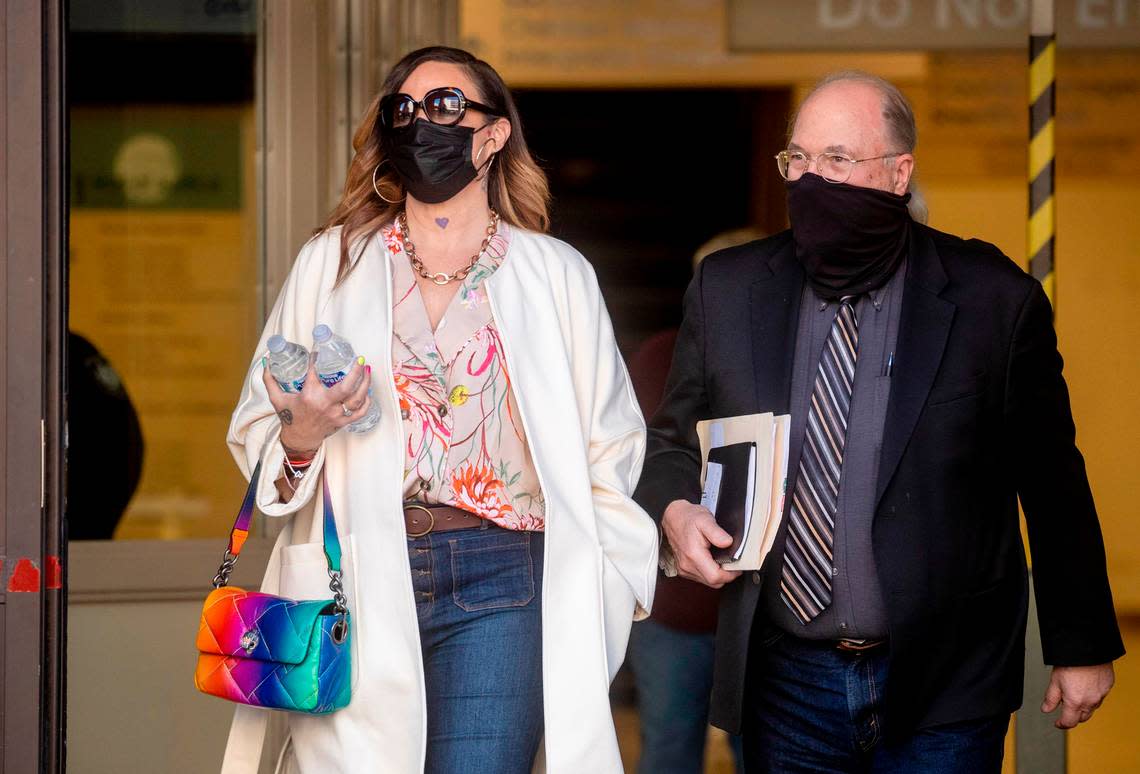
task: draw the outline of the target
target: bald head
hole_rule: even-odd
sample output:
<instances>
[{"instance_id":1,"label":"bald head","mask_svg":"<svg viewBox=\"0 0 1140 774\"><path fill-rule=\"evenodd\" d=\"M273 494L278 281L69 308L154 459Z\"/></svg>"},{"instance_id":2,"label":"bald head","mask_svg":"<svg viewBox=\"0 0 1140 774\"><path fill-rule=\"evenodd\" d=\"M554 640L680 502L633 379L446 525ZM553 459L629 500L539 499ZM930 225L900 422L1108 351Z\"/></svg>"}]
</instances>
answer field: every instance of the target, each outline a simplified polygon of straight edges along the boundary
<instances>
[{"instance_id":1,"label":"bald head","mask_svg":"<svg viewBox=\"0 0 1140 774\"><path fill-rule=\"evenodd\" d=\"M794 121L789 148L802 151L812 157L825 152L841 153L853 159L874 159L856 165L849 180L850 184L890 191L900 195L908 191L914 166L914 118L909 106L897 89L885 81L867 73L840 73L823 80L802 103Z\"/></svg>"}]
</instances>

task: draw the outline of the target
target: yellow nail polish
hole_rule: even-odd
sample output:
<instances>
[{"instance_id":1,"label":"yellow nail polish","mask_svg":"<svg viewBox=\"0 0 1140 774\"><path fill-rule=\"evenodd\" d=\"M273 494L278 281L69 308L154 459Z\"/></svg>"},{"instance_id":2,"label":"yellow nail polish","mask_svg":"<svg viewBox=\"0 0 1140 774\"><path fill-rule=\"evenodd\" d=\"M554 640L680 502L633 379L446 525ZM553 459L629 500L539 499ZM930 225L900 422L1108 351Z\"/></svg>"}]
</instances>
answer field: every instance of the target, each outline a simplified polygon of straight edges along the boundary
<instances>
[{"instance_id":1,"label":"yellow nail polish","mask_svg":"<svg viewBox=\"0 0 1140 774\"><path fill-rule=\"evenodd\" d=\"M362 356L358 356L357 360L358 364L363 365L364 365L365 361L365 360L364 356L360 355Z\"/></svg>"}]
</instances>

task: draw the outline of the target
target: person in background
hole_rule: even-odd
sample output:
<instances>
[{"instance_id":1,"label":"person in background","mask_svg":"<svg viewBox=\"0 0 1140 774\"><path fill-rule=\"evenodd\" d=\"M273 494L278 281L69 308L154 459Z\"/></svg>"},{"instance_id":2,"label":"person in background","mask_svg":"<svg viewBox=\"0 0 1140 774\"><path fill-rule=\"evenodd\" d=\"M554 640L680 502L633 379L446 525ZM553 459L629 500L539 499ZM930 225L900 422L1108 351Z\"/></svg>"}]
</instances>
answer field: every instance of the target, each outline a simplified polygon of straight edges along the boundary
<instances>
[{"instance_id":1,"label":"person in background","mask_svg":"<svg viewBox=\"0 0 1140 774\"><path fill-rule=\"evenodd\" d=\"M1104 544L1075 430L1049 303L1041 284L985 241L961 239L918 223L909 210L917 131L911 107L897 87L869 73L843 72L824 79L804 100L776 164L786 181L791 230L707 257L686 293L684 317L662 406L651 422L648 457L635 497L662 526L681 575L724 590L719 607L711 720L722 729L742 732L748 773L844 771L998 774L1011 712L1021 706L1029 588L1017 501L1025 509L1043 653L1052 670L1041 711L1061 710L1054 724L1067 729L1089 720L1114 685L1113 661L1124 653L1107 575ZM732 543L699 501L701 460L695 422L764 411L791 415L788 497L780 532L762 570L743 574L719 568L708 548Z\"/></svg>"},{"instance_id":2,"label":"person in background","mask_svg":"<svg viewBox=\"0 0 1140 774\"><path fill-rule=\"evenodd\" d=\"M607 689L623 660L632 619L648 615L654 587L659 532L631 497L644 455L645 429L593 270L576 249L544 233L549 222L547 179L529 154L513 97L491 65L457 48L431 47L412 52L395 64L357 129L343 198L327 222L303 248L269 318L231 425L228 442L243 471L269 470L257 493L257 507L270 517L292 516L271 558L265 584L288 597L322 585L324 562L316 491L326 479L343 545L345 587L355 632L352 697L348 707L325 716L288 715L289 741L281 753L286 771L415 774L530 774L543 740L547 772L616 774L622 767ZM322 387L313 366L300 393L284 393L262 361L270 334L307 344L318 321L350 341L363 360L330 389ZM253 772L260 745L256 709L237 707L225 772ZM380 424L365 434L339 432L367 414L372 399L380 403Z\"/></svg>"},{"instance_id":3,"label":"person in background","mask_svg":"<svg viewBox=\"0 0 1140 774\"><path fill-rule=\"evenodd\" d=\"M699 774L703 769L708 728L709 701L712 683L714 637L719 590L681 577L669 577L659 572L652 618L633 624L628 655L637 693L641 743L638 774ZM660 404L678 333L675 328L652 333L629 358L630 377L643 414L651 417ZM722 232L700 246L693 257L694 270L708 254L766 236L757 228L747 227ZM728 737L738 772L743 773L741 742L737 734Z\"/></svg>"},{"instance_id":4,"label":"person in background","mask_svg":"<svg viewBox=\"0 0 1140 774\"><path fill-rule=\"evenodd\" d=\"M69 508L66 515L67 538L71 540L110 540L138 486L142 474L144 442L138 415L119 373L102 353L82 335L69 330L68 345L68 444L67 491L75 495L82 492L98 491L101 496L84 501L81 510L73 511Z\"/></svg>"}]
</instances>

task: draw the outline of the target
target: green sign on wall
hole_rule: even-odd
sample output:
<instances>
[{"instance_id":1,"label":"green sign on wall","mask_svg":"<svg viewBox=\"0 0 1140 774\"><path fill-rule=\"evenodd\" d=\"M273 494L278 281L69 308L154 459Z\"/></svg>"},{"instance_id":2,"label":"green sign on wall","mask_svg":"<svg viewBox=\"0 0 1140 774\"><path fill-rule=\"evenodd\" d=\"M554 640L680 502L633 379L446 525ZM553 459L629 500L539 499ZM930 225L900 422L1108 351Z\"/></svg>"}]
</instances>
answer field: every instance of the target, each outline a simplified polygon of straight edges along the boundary
<instances>
[{"instance_id":1,"label":"green sign on wall","mask_svg":"<svg viewBox=\"0 0 1140 774\"><path fill-rule=\"evenodd\" d=\"M71 156L70 199L72 207L94 208L238 210L242 203L241 117L239 109L128 106L124 108L75 108L71 115Z\"/></svg>"}]
</instances>

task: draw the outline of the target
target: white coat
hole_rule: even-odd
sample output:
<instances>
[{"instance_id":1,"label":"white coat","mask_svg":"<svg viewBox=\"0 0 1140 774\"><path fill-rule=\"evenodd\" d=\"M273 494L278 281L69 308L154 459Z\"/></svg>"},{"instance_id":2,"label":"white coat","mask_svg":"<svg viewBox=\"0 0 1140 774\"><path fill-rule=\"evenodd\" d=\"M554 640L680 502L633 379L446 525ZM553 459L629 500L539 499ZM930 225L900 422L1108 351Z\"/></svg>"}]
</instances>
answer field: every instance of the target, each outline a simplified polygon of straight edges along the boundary
<instances>
[{"instance_id":1,"label":"white coat","mask_svg":"<svg viewBox=\"0 0 1140 774\"><path fill-rule=\"evenodd\" d=\"M228 443L247 478L260 459L264 472L257 496L258 509L272 517L293 515L274 547L262 589L294 598L330 597L318 520L314 516L322 466L325 470L344 551L344 581L353 622L353 686L350 706L327 716L288 714L292 764L307 774L345 772L417 774L423 770L426 740L425 690L418 628L402 514L403 431L392 374L391 255L377 237L355 252L356 269L334 291L339 255L339 227L310 240L302 249L268 319L230 427ZM649 615L657 570L658 536L655 524L630 498L644 461L645 427L591 266L576 250L556 239L515 228L505 261L485 285L502 341L520 413L546 503L545 569L541 598L546 767L551 774L602 774L622 770L608 696L608 687L623 660L632 621ZM348 339L373 368L373 394L382 411L379 426L364 436L340 432L326 440L290 503L280 503L273 481L283 462L279 423L263 386L261 358L272 333L307 344L318 322ZM238 707L222 769L225 774L256 772L267 710Z\"/></svg>"}]
</instances>

